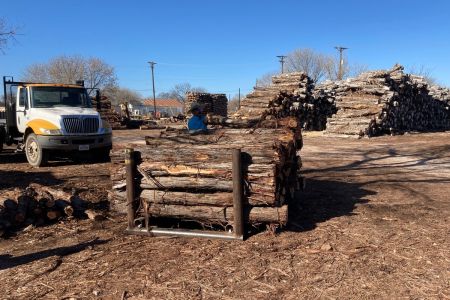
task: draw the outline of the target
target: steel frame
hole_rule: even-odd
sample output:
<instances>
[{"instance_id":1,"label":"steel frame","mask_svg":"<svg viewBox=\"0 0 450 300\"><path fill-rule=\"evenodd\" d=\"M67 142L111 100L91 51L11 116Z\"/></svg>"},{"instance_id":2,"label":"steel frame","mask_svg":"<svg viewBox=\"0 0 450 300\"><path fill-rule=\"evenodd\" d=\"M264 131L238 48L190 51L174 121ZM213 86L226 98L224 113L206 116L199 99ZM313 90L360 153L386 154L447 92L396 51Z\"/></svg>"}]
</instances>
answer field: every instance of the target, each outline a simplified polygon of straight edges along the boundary
<instances>
[{"instance_id":1,"label":"steel frame","mask_svg":"<svg viewBox=\"0 0 450 300\"><path fill-rule=\"evenodd\" d=\"M127 204L127 217L128 225L125 231L127 234L144 235L153 237L158 236L194 237L212 239L235 240L244 240L244 223L243 200L243 181L242 174L241 149L233 149L232 156L233 201L233 209L234 215L233 232L222 232L207 230L199 230L181 229L163 228L155 226L149 226L149 220L148 211L146 205L147 202L144 203L145 217L145 227L137 227L135 224L135 212L134 205L136 200L135 193L136 188L135 183L135 175L136 165L134 148L127 148L125 152Z\"/></svg>"}]
</instances>

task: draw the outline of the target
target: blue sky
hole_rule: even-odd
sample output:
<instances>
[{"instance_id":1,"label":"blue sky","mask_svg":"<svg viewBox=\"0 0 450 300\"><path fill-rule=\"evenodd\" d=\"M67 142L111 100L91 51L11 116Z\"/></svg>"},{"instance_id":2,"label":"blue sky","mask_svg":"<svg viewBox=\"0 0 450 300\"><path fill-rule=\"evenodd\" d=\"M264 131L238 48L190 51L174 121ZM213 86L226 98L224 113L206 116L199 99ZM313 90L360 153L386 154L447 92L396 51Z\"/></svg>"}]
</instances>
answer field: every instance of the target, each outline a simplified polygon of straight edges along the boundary
<instances>
[{"instance_id":1,"label":"blue sky","mask_svg":"<svg viewBox=\"0 0 450 300\"><path fill-rule=\"evenodd\" d=\"M158 1L105 1L22 0L3 2L0 15L10 23L19 26L21 34L5 54L0 54L0 68L2 75L14 75L18 78L29 64L49 61L52 57L64 54L100 57L115 68L121 86L135 90L148 97L151 93L150 69L146 61L153 60L158 63L155 68L156 93L169 90L176 83L186 82L207 88L211 92L221 92L234 95L240 87L243 93L251 91L257 77L279 68L276 55L285 54L297 48L307 47L328 54L335 54L334 46L342 45L350 48L347 53L350 62L365 64L371 69L388 68L398 62L407 66L427 66L440 83L450 86L450 1L393 1L270 1L266 0L254 1L172 0Z\"/></svg>"}]
</instances>

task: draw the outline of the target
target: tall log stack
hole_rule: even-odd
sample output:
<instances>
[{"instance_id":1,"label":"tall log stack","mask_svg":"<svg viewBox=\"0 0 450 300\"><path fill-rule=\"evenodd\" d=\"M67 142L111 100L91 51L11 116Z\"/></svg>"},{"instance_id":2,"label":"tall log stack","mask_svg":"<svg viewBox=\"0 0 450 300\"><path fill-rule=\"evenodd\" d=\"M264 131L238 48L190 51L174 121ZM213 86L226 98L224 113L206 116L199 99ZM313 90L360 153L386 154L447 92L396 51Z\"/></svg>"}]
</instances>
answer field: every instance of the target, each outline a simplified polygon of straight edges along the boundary
<instances>
[{"instance_id":1,"label":"tall log stack","mask_svg":"<svg viewBox=\"0 0 450 300\"><path fill-rule=\"evenodd\" d=\"M281 119L288 117L296 117L302 128L306 130L324 130L326 122L327 116L331 116L335 111L333 103L324 98L313 98L312 91L314 87L312 80L304 73L300 72L277 75L272 77L272 85L264 87L255 87L253 92L246 96L246 98L242 101L240 109L226 122L230 125L240 126L260 126L263 121Z\"/></svg>"},{"instance_id":2,"label":"tall log stack","mask_svg":"<svg viewBox=\"0 0 450 300\"><path fill-rule=\"evenodd\" d=\"M120 115L121 114L119 114L113 110L111 102L109 99L102 99L98 101L94 96L91 100L93 108L98 111L102 119L104 119L108 121L112 128L113 129L123 129L126 127L122 125L122 119Z\"/></svg>"},{"instance_id":3,"label":"tall log stack","mask_svg":"<svg viewBox=\"0 0 450 300\"><path fill-rule=\"evenodd\" d=\"M201 105L207 112L213 115L218 116L227 117L227 110L228 100L225 94L218 94L204 93L190 92L186 94L185 109L188 113L193 103L197 103Z\"/></svg>"},{"instance_id":4,"label":"tall log stack","mask_svg":"<svg viewBox=\"0 0 450 300\"><path fill-rule=\"evenodd\" d=\"M287 221L287 203L294 200L294 191L302 186L297 173L302 164L296 152L301 148L302 143L300 131L296 128L266 129L218 129L207 135L190 135L184 132L163 132L159 135L146 137L146 145L134 149L140 152L141 161L137 168L140 174L139 191L142 201L148 204L148 211L152 217L165 217L197 221L212 224L227 224L233 220L232 165L231 157L232 149L239 148L243 150L245 212L248 223L275 223L284 225ZM123 150L117 148L112 154L114 166L112 171L113 193L114 200L124 202L125 172L123 165Z\"/></svg>"},{"instance_id":5,"label":"tall log stack","mask_svg":"<svg viewBox=\"0 0 450 300\"><path fill-rule=\"evenodd\" d=\"M450 121L446 108L446 103L435 99L431 96L426 82L422 77L404 74L402 66L398 65L388 71L375 71L364 73L356 78L334 82L326 82L317 86L316 94L330 102L334 102L338 112L327 120L326 132L333 134L343 134L353 136L370 136L399 133L407 131L425 131L444 130L450 128Z\"/></svg>"},{"instance_id":6,"label":"tall log stack","mask_svg":"<svg viewBox=\"0 0 450 300\"><path fill-rule=\"evenodd\" d=\"M450 118L450 89L448 88L441 87L436 85L434 85L429 88L430 92L430 96L437 100L441 101L446 104L445 105L445 109L446 109L449 116Z\"/></svg>"}]
</instances>

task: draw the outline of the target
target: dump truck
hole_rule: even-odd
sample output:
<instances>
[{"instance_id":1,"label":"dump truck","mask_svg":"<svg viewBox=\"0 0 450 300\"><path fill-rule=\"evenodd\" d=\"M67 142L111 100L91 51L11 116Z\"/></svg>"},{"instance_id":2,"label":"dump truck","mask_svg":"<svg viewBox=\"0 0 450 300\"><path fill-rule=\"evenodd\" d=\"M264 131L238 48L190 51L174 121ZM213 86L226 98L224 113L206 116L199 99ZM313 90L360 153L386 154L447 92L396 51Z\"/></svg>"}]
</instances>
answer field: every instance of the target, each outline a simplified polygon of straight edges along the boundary
<instances>
[{"instance_id":1,"label":"dump truck","mask_svg":"<svg viewBox=\"0 0 450 300\"><path fill-rule=\"evenodd\" d=\"M100 160L108 159L112 144L112 130L107 121L102 119L97 111L92 108L91 99L83 81L78 81L74 84L36 83L14 81L12 76L3 76L3 86L5 109L4 119L0 120L0 152L4 145L17 145L16 151L25 153L28 163L35 168L46 164L51 154L63 154L70 157L93 157ZM98 91L95 97L100 97Z\"/></svg>"}]
</instances>

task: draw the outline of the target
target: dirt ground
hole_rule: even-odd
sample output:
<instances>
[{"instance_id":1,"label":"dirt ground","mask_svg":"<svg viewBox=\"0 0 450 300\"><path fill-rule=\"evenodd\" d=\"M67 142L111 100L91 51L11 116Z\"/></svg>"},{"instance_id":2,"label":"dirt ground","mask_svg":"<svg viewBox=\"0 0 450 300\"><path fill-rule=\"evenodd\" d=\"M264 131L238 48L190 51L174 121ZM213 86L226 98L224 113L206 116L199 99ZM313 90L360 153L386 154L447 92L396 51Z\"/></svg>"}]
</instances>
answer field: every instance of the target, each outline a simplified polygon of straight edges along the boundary
<instances>
[{"instance_id":1,"label":"dirt ground","mask_svg":"<svg viewBox=\"0 0 450 300\"><path fill-rule=\"evenodd\" d=\"M125 221L122 216L112 215L106 221L71 220L44 227L34 228L0 241L0 288L2 299L294 299L450 299L450 132L361 139L332 138L316 133L306 134L302 151L303 173L307 180L307 190L298 194L298 204L290 206L290 225L277 235L267 231L252 236L243 242L179 238L153 238L124 235ZM34 181L69 189L73 187L84 189L84 196L94 202L105 201L109 183L108 164L75 165L67 162L36 170L29 167L21 155L0 154L0 192L15 187L24 187ZM127 142L140 131L114 133L116 141Z\"/></svg>"}]
</instances>

